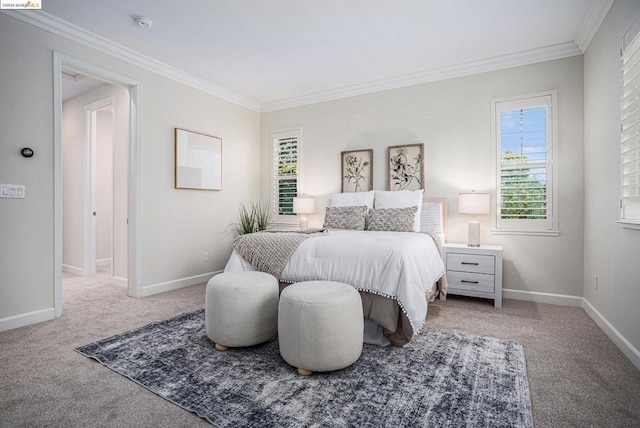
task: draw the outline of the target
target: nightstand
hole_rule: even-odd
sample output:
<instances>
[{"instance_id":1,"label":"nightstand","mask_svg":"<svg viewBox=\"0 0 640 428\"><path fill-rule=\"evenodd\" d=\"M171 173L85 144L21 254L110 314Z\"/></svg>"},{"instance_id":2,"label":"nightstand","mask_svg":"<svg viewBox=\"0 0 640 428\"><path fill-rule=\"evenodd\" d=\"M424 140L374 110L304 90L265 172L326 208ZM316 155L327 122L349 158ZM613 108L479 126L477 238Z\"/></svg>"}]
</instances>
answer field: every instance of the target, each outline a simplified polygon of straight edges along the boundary
<instances>
[{"instance_id":1,"label":"nightstand","mask_svg":"<svg viewBox=\"0 0 640 428\"><path fill-rule=\"evenodd\" d=\"M502 304L502 246L488 245L483 245L479 247L469 247L465 244L446 243L442 246L448 284L448 294L468 296L493 299L495 308L501 308Z\"/></svg>"}]
</instances>

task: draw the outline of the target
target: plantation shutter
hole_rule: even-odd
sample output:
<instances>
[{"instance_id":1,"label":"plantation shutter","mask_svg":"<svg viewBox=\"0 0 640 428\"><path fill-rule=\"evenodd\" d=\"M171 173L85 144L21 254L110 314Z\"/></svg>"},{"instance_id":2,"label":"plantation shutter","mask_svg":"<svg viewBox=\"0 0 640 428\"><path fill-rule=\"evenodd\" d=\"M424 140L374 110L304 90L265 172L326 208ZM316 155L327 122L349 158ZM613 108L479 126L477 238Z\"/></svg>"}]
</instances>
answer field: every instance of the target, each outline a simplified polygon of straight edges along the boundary
<instances>
[{"instance_id":1,"label":"plantation shutter","mask_svg":"<svg viewBox=\"0 0 640 428\"><path fill-rule=\"evenodd\" d=\"M273 191L272 198L273 202L274 214L279 215L295 215L293 212L293 198L297 196L298 180L298 172L299 132L274 133L273 184Z\"/></svg>"},{"instance_id":2,"label":"plantation shutter","mask_svg":"<svg viewBox=\"0 0 640 428\"><path fill-rule=\"evenodd\" d=\"M629 220L633 222L640 222L640 34L637 34L625 48L622 55L622 88L621 113L621 220Z\"/></svg>"},{"instance_id":3,"label":"plantation shutter","mask_svg":"<svg viewBox=\"0 0 640 428\"><path fill-rule=\"evenodd\" d=\"M553 229L552 168L552 95L547 95L496 103L496 108L499 168L497 228L520 230L549 230Z\"/></svg>"}]
</instances>

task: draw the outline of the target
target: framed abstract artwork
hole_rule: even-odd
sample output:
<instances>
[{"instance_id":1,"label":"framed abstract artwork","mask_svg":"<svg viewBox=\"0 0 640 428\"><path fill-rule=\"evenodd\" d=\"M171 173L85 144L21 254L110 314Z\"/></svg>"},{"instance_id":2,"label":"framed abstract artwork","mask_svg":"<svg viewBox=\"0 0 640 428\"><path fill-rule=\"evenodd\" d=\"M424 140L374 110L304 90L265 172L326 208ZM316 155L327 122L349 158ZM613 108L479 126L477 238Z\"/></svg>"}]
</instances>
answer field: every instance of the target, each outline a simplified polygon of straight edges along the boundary
<instances>
[{"instance_id":1,"label":"framed abstract artwork","mask_svg":"<svg viewBox=\"0 0 640 428\"><path fill-rule=\"evenodd\" d=\"M411 145L405 145L391 146L387 148L387 166L388 170L387 183L388 190L415 190L424 188L424 144L413 144Z\"/></svg>"},{"instance_id":2,"label":"framed abstract artwork","mask_svg":"<svg viewBox=\"0 0 640 428\"><path fill-rule=\"evenodd\" d=\"M342 192L361 192L373 190L373 149L365 149L363 150L345 151L341 152L341 164L342 186Z\"/></svg>"},{"instance_id":3,"label":"framed abstract artwork","mask_svg":"<svg viewBox=\"0 0 640 428\"><path fill-rule=\"evenodd\" d=\"M175 133L175 189L222 190L221 182L222 142L221 138L176 128Z\"/></svg>"}]
</instances>

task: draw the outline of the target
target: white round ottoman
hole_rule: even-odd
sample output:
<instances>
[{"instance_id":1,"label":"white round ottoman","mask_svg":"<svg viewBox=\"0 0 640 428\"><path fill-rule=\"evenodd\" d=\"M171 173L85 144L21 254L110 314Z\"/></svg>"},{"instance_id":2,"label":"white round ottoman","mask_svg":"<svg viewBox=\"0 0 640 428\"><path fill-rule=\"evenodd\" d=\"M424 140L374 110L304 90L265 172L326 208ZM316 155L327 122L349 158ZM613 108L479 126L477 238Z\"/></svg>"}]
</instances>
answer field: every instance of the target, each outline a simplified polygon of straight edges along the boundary
<instances>
[{"instance_id":1,"label":"white round ottoman","mask_svg":"<svg viewBox=\"0 0 640 428\"><path fill-rule=\"evenodd\" d=\"M224 351L231 347L238 347L249 346L275 339L277 331L277 318L279 291L278 282L275 277L267 273L254 271L245 272L227 272L216 275L209 280L206 290L205 319L206 332L208 336L215 344L217 350Z\"/></svg>"},{"instance_id":2,"label":"white round ottoman","mask_svg":"<svg viewBox=\"0 0 640 428\"><path fill-rule=\"evenodd\" d=\"M296 368L301 375L309 375L314 371L327 371L338 370L349 366L358 360L362 352L364 325L362 304L359 292L350 285L331 281L308 281L293 284L283 290L280 297L278 316L278 331L280 352L285 361Z\"/></svg>"}]
</instances>

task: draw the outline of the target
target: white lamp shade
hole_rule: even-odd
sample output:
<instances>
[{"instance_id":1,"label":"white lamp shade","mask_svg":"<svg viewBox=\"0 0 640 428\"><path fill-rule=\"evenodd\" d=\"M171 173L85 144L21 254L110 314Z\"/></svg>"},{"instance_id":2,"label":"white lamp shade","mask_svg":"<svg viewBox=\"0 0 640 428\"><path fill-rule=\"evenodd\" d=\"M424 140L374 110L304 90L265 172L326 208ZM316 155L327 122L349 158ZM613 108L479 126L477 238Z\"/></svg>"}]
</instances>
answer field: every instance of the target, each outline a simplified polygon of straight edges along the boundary
<instances>
[{"instance_id":1,"label":"white lamp shade","mask_svg":"<svg viewBox=\"0 0 640 428\"><path fill-rule=\"evenodd\" d=\"M293 197L293 212L297 214L310 214L315 212L315 201L313 198L303 197Z\"/></svg>"},{"instance_id":2,"label":"white lamp shade","mask_svg":"<svg viewBox=\"0 0 640 428\"><path fill-rule=\"evenodd\" d=\"M487 193L480 193L473 192L469 193L459 193L459 203L458 212L461 214L471 214L475 215L480 214L489 214L490 208L490 195Z\"/></svg>"}]
</instances>

